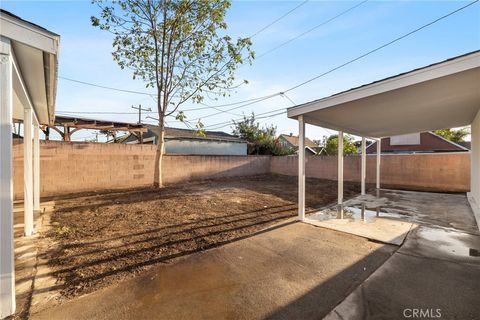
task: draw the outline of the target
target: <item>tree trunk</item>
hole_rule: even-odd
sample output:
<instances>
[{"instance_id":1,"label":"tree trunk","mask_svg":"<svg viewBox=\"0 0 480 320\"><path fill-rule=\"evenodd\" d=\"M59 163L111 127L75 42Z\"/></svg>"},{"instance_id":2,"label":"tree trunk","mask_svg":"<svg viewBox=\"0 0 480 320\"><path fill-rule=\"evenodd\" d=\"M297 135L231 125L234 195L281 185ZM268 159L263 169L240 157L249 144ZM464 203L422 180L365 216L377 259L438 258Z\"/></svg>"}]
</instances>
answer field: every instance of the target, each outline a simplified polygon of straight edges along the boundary
<instances>
[{"instance_id":1,"label":"tree trunk","mask_svg":"<svg viewBox=\"0 0 480 320\"><path fill-rule=\"evenodd\" d=\"M154 187L161 188L163 187L162 168L163 157L165 152L165 144L164 140L165 132L164 122L162 118L159 122L159 128L160 130L158 139L155 159L154 182Z\"/></svg>"}]
</instances>

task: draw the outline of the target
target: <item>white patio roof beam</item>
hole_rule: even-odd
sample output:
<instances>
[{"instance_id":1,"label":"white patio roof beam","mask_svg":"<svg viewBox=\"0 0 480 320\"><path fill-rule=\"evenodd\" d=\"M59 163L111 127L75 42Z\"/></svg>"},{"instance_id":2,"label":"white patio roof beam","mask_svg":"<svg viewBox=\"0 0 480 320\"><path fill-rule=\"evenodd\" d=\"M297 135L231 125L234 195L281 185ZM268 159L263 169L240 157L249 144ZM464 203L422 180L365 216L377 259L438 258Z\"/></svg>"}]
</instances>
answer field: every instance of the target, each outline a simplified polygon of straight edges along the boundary
<instances>
[{"instance_id":1,"label":"white patio roof beam","mask_svg":"<svg viewBox=\"0 0 480 320\"><path fill-rule=\"evenodd\" d=\"M302 114L305 122L335 130L347 132L364 137L375 138L381 138L396 135L469 125L473 120L479 109L480 91L477 86L480 81L480 52L476 52L379 81L328 97L288 109L288 117L295 119Z\"/></svg>"}]
</instances>

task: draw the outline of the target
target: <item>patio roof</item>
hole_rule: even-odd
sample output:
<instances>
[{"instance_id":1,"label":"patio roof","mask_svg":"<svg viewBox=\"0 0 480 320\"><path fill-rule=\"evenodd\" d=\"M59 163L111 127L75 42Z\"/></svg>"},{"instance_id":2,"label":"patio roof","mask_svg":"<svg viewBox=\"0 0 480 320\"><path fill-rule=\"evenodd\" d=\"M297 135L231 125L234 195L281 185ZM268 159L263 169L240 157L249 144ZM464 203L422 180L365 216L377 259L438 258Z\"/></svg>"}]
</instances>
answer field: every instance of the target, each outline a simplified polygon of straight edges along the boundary
<instances>
[{"instance_id":1,"label":"patio roof","mask_svg":"<svg viewBox=\"0 0 480 320\"><path fill-rule=\"evenodd\" d=\"M0 28L2 37L10 38L13 55L13 118L23 120L24 116L24 107L33 108L35 116L40 124L52 124L54 119L55 100L57 84L58 52L60 36L48 30L33 23L27 21L7 11L0 9Z\"/></svg>"},{"instance_id":2,"label":"patio roof","mask_svg":"<svg viewBox=\"0 0 480 320\"><path fill-rule=\"evenodd\" d=\"M365 85L321 99L293 107L288 109L288 117L296 119L302 114L304 122L365 137L380 138L397 135L470 125L480 108L480 91L478 85L480 81L480 50L466 54Z\"/></svg>"}]
</instances>

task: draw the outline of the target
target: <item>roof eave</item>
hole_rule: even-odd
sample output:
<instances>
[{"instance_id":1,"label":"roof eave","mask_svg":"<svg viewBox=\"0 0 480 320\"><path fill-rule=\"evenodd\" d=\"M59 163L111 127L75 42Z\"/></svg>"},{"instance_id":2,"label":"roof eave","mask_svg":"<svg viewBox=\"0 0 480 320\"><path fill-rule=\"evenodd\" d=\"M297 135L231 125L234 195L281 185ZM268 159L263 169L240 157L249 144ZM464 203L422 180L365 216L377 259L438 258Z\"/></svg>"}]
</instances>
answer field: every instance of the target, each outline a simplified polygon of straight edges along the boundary
<instances>
[{"instance_id":1,"label":"roof eave","mask_svg":"<svg viewBox=\"0 0 480 320\"><path fill-rule=\"evenodd\" d=\"M287 117L296 119L299 115L303 115L309 112L320 110L367 97L430 80L440 77L449 75L478 67L480 59L480 50L467 54L463 55L424 67L420 68L381 80L376 81L370 84L359 86L327 97L291 107L287 109Z\"/></svg>"}]
</instances>

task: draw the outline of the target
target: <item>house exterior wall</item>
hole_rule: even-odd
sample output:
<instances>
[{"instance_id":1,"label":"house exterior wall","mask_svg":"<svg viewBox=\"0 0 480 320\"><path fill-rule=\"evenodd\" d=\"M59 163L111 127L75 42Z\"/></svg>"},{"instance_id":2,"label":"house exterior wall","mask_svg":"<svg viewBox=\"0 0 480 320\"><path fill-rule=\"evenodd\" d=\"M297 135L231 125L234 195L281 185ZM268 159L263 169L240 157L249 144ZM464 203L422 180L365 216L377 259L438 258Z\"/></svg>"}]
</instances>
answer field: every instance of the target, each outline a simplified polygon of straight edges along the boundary
<instances>
[{"instance_id":1,"label":"house exterior wall","mask_svg":"<svg viewBox=\"0 0 480 320\"><path fill-rule=\"evenodd\" d=\"M420 133L420 144L405 145L397 144L399 145L391 144L391 138L383 138L381 141L382 145L381 152L412 152L421 151L425 152L460 151L464 151L464 150L453 144L446 141L427 132ZM376 153L376 142L367 147L367 153L372 154Z\"/></svg>"},{"instance_id":2,"label":"house exterior wall","mask_svg":"<svg viewBox=\"0 0 480 320\"><path fill-rule=\"evenodd\" d=\"M212 141L190 140L178 140L166 140L165 145L167 155L168 154L200 155L247 155L247 143L232 142L220 141Z\"/></svg>"},{"instance_id":3,"label":"house exterior wall","mask_svg":"<svg viewBox=\"0 0 480 320\"><path fill-rule=\"evenodd\" d=\"M457 153L415 154L400 154L382 155L381 162L381 186L403 189L448 192L466 192L470 190L470 156L469 152ZM315 156L306 158L306 176L308 177L337 180L337 156ZM295 155L285 157L272 157L270 173L296 176L298 171L298 159ZM361 156L345 156L344 161L344 181L360 181ZM366 183L376 183L376 156L367 156Z\"/></svg>"},{"instance_id":4,"label":"house exterior wall","mask_svg":"<svg viewBox=\"0 0 480 320\"><path fill-rule=\"evenodd\" d=\"M471 180L471 195L474 199L477 206L480 207L480 110L479 110L471 126Z\"/></svg>"}]
</instances>

